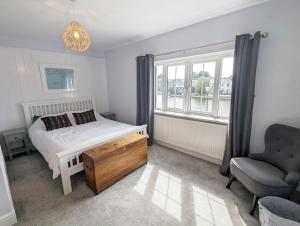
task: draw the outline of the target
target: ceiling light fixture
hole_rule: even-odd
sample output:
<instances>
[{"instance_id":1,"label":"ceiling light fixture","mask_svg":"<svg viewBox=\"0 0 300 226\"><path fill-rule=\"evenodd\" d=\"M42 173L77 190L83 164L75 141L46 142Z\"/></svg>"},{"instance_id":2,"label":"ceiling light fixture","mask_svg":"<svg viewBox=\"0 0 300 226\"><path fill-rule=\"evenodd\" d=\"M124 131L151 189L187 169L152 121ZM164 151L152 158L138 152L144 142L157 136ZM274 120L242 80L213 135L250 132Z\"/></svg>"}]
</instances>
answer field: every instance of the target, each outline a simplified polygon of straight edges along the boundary
<instances>
[{"instance_id":1,"label":"ceiling light fixture","mask_svg":"<svg viewBox=\"0 0 300 226\"><path fill-rule=\"evenodd\" d=\"M89 35L85 28L78 22L74 20L73 19L65 28L63 34L63 40L66 46L71 49L75 51L79 51L82 52L87 51L91 44L91 40ZM70 0L74 5L76 0ZM73 7L73 15L74 13L75 9Z\"/></svg>"}]
</instances>

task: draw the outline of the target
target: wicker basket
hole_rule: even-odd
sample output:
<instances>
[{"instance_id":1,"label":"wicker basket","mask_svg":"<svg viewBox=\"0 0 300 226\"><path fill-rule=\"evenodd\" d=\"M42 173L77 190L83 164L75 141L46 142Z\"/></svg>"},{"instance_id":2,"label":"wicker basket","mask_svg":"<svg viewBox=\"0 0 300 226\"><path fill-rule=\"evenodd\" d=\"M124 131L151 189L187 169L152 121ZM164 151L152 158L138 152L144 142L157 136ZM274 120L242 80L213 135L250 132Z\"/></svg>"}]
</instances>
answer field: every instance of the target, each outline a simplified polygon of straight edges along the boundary
<instances>
[{"instance_id":1,"label":"wicker basket","mask_svg":"<svg viewBox=\"0 0 300 226\"><path fill-rule=\"evenodd\" d=\"M297 205L297 204L285 199L277 197L272 196L268 196L263 198L259 200L259 219L262 226L300 226L300 205Z\"/></svg>"}]
</instances>

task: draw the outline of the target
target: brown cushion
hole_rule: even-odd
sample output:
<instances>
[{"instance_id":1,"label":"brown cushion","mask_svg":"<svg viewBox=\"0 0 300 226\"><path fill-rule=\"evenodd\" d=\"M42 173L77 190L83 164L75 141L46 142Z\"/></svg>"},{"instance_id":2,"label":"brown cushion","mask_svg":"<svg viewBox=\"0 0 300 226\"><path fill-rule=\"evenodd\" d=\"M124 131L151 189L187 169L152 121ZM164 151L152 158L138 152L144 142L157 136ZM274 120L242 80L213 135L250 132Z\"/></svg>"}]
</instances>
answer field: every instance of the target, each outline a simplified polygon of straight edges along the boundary
<instances>
[{"instance_id":1,"label":"brown cushion","mask_svg":"<svg viewBox=\"0 0 300 226\"><path fill-rule=\"evenodd\" d=\"M76 122L77 125L83 124L91 122L96 121L95 114L94 115L94 111L93 109L85 112L77 113L72 113Z\"/></svg>"},{"instance_id":2,"label":"brown cushion","mask_svg":"<svg viewBox=\"0 0 300 226\"><path fill-rule=\"evenodd\" d=\"M61 128L68 127L72 126L72 125L66 113L62 115L52 116L48 116L41 118L44 123L46 127L47 132L48 131Z\"/></svg>"}]
</instances>

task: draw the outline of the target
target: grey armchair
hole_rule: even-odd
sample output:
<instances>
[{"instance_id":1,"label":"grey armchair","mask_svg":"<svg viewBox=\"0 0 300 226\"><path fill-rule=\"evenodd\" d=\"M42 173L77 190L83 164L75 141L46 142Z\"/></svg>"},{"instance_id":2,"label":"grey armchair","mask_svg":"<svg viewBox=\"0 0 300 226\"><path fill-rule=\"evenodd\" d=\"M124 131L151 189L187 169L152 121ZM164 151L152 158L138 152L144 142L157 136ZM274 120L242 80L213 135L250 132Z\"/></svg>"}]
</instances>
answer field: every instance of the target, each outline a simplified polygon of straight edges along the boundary
<instances>
[{"instance_id":1,"label":"grey armchair","mask_svg":"<svg viewBox=\"0 0 300 226\"><path fill-rule=\"evenodd\" d=\"M235 179L239 180L250 192L254 194L252 205L250 210L250 214L253 215L258 199L265 196L277 196L287 198L295 191L300 180L300 129L288 126L278 124L274 124L269 126L265 134L265 152L257 154L250 154L249 157L237 157L231 159L230 166L231 175L228 183L226 187L229 188Z\"/></svg>"}]
</instances>

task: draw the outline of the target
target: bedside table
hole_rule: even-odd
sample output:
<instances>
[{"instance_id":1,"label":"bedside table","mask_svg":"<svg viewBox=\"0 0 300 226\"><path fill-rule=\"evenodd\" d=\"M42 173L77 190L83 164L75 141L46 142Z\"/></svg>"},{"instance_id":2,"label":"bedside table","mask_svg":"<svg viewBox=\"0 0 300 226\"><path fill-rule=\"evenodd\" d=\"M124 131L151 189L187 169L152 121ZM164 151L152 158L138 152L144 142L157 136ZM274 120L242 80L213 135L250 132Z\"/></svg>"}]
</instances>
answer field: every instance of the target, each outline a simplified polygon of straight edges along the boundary
<instances>
[{"instance_id":1,"label":"bedside table","mask_svg":"<svg viewBox=\"0 0 300 226\"><path fill-rule=\"evenodd\" d=\"M114 113L108 112L104 112L106 113L101 113L99 114L105 118L112 120L116 121L114 120L116 120L116 115Z\"/></svg>"},{"instance_id":2,"label":"bedside table","mask_svg":"<svg viewBox=\"0 0 300 226\"><path fill-rule=\"evenodd\" d=\"M18 128L20 129L15 129L6 131L2 133L4 137L6 145L10 160L12 160L13 156L14 155L25 152L27 152L28 155L30 151L30 144L28 136L27 138L27 133L25 128Z\"/></svg>"}]
</instances>

